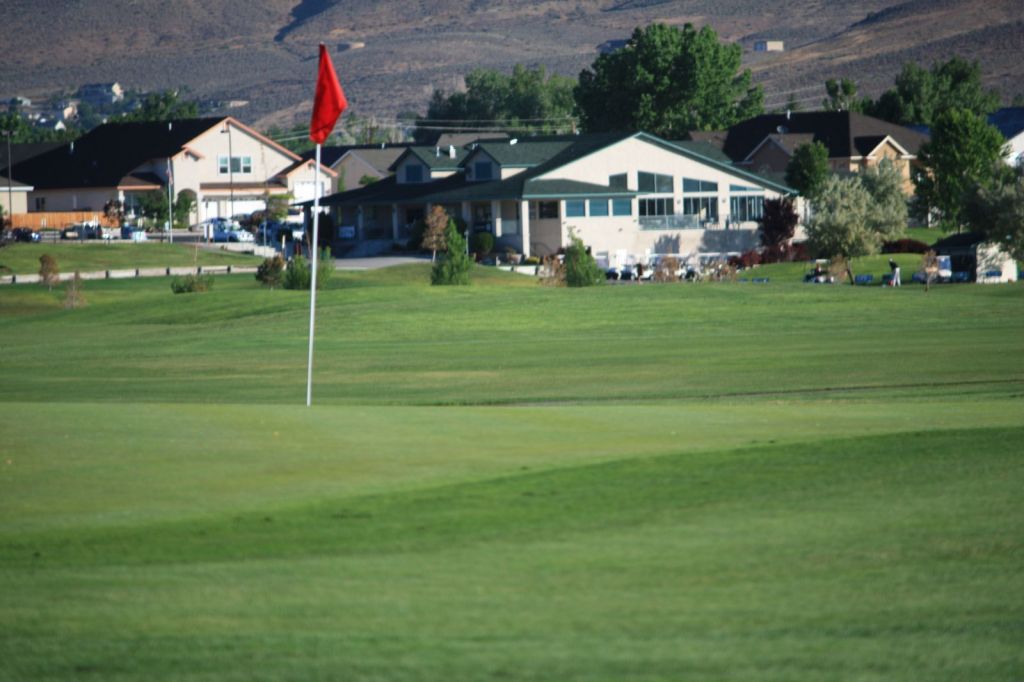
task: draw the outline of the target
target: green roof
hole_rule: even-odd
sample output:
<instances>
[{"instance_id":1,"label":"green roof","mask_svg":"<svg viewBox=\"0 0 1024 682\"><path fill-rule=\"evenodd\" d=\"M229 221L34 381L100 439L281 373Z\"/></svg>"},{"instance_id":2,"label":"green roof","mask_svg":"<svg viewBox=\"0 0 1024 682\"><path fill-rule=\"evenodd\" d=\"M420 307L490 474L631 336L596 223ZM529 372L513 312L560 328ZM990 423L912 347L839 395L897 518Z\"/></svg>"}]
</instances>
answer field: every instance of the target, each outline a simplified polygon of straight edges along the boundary
<instances>
[{"instance_id":1,"label":"green roof","mask_svg":"<svg viewBox=\"0 0 1024 682\"><path fill-rule=\"evenodd\" d=\"M470 151L466 161L477 152L483 152L490 156L502 167L520 167L529 168L543 163L574 143L572 138L564 139L536 141L526 139L513 144L506 142L487 142L478 144L475 149Z\"/></svg>"}]
</instances>

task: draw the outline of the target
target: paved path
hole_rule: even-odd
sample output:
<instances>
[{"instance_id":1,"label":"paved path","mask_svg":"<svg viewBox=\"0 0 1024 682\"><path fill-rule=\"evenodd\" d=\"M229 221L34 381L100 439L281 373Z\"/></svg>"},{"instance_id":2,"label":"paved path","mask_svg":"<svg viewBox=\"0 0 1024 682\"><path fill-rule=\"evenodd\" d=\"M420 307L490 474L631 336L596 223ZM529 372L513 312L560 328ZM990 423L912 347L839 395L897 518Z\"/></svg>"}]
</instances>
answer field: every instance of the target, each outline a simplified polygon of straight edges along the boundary
<instances>
[{"instance_id":1,"label":"paved path","mask_svg":"<svg viewBox=\"0 0 1024 682\"><path fill-rule=\"evenodd\" d=\"M429 257L425 256L380 256L378 257L356 258L341 258L335 259L335 266L337 270L363 270L376 269L404 264L422 262L429 262Z\"/></svg>"}]
</instances>

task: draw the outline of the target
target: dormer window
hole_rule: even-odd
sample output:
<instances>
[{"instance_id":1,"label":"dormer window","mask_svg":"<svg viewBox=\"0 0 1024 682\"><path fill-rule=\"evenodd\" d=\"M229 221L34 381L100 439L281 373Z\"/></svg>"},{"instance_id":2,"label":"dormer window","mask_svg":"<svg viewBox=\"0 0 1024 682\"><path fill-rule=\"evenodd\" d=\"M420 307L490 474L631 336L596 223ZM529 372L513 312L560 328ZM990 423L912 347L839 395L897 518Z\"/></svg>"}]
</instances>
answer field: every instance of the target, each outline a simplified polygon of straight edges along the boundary
<instances>
[{"instance_id":1,"label":"dormer window","mask_svg":"<svg viewBox=\"0 0 1024 682\"><path fill-rule=\"evenodd\" d=\"M488 161L479 161L474 164L474 179L478 181L491 180L493 176L492 171L492 164Z\"/></svg>"},{"instance_id":2,"label":"dormer window","mask_svg":"<svg viewBox=\"0 0 1024 682\"><path fill-rule=\"evenodd\" d=\"M415 163L410 163L405 166L405 182L410 183L418 183L423 182L424 173L423 172L423 166Z\"/></svg>"}]
</instances>

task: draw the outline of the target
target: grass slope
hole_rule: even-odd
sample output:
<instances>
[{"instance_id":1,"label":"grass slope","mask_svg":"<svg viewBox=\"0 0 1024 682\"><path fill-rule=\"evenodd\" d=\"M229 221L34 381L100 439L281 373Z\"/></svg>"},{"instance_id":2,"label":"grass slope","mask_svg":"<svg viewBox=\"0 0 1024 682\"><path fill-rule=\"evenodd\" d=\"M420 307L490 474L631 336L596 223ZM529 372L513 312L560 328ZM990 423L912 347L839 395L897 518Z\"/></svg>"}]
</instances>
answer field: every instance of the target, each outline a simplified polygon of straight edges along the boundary
<instances>
[{"instance_id":1,"label":"grass slope","mask_svg":"<svg viewBox=\"0 0 1024 682\"><path fill-rule=\"evenodd\" d=\"M44 254L54 256L62 272L88 272L123 269L159 267L175 267L225 265L256 265L262 260L249 255L196 247L192 245L153 243L103 243L94 242L43 244L12 244L0 249L0 273L30 274L39 272L39 257Z\"/></svg>"},{"instance_id":2,"label":"grass slope","mask_svg":"<svg viewBox=\"0 0 1024 682\"><path fill-rule=\"evenodd\" d=\"M1007 680L1024 670L1019 644L1024 627L1022 414L1024 289L1015 286L879 289L777 283L542 289L523 276L483 272L471 288L430 288L422 265L369 273L339 273L319 298L315 407L303 408L307 294L259 289L251 277L223 277L206 295L174 296L162 280L86 283L87 308L65 312L60 293L30 286L0 288L0 443L0 680L11 680L658 680Z\"/></svg>"}]
</instances>

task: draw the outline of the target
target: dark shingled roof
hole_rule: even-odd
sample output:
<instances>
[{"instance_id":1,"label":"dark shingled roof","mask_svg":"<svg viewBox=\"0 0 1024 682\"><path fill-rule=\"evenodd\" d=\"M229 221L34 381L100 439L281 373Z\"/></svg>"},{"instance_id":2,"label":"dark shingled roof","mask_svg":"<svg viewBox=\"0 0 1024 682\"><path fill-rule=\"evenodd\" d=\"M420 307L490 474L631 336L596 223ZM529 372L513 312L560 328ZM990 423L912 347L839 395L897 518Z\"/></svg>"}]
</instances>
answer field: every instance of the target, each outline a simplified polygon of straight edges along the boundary
<instances>
[{"instance_id":1,"label":"dark shingled roof","mask_svg":"<svg viewBox=\"0 0 1024 682\"><path fill-rule=\"evenodd\" d=\"M109 123L99 126L77 140L47 151L15 166L14 175L21 181L41 189L80 187L116 187L139 166L153 159L166 158L177 154L188 142L226 119L221 117L174 121L169 127L168 122Z\"/></svg>"},{"instance_id":2,"label":"dark shingled roof","mask_svg":"<svg viewBox=\"0 0 1024 682\"><path fill-rule=\"evenodd\" d=\"M1024 130L1024 107L1009 107L1000 109L988 116L988 122L1000 130L1004 137L1008 139L1013 137Z\"/></svg>"},{"instance_id":3,"label":"dark shingled roof","mask_svg":"<svg viewBox=\"0 0 1024 682\"><path fill-rule=\"evenodd\" d=\"M721 150L735 162L743 161L768 135L811 134L814 140L825 145L831 158L843 158L861 156L872 151L885 136L890 136L910 154L916 155L920 146L928 140L927 136L904 127L858 113L843 111L839 112L797 112L789 114L767 114L755 117L734 125L728 130Z\"/></svg>"},{"instance_id":4,"label":"dark shingled roof","mask_svg":"<svg viewBox=\"0 0 1024 682\"><path fill-rule=\"evenodd\" d=\"M414 145L410 143L385 143L383 144L371 144L328 146L321 147L321 163L328 167L333 167L348 151L367 152L374 151L379 152L383 150L390 159L389 164L403 151ZM301 153L301 157L305 160L315 160L315 149Z\"/></svg>"}]
</instances>

